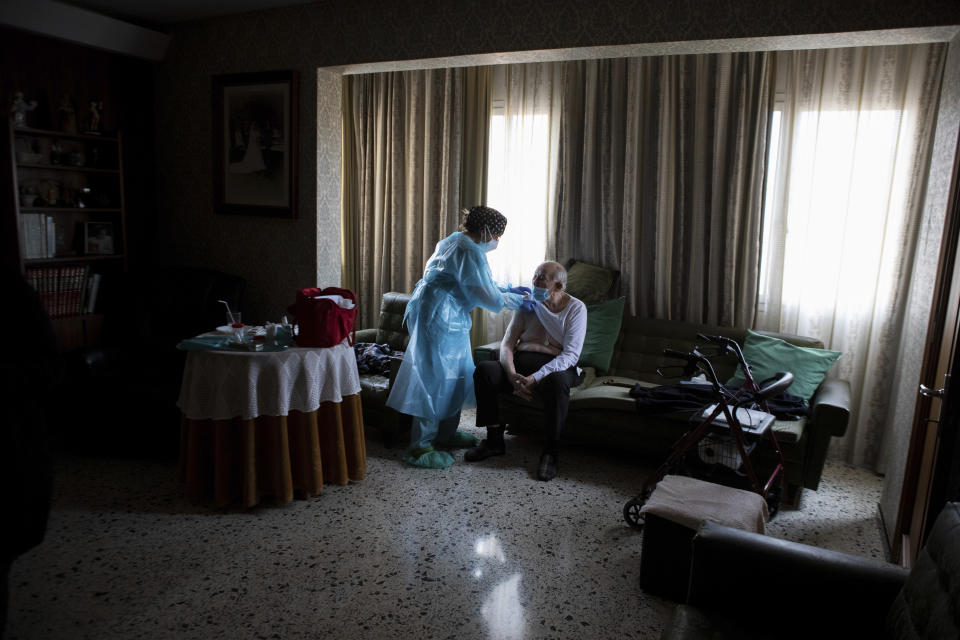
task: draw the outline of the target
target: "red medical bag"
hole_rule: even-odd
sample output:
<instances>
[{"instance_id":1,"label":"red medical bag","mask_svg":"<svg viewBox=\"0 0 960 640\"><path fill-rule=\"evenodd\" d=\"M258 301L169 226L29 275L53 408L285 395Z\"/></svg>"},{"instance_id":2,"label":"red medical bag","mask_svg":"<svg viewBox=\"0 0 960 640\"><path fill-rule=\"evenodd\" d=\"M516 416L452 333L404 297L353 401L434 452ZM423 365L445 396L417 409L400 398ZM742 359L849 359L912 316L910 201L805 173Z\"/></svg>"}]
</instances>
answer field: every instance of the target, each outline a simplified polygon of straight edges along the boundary
<instances>
[{"instance_id":1,"label":"red medical bag","mask_svg":"<svg viewBox=\"0 0 960 640\"><path fill-rule=\"evenodd\" d=\"M346 338L350 338L350 345L354 343L355 326L357 310L356 305L356 295L350 290L334 287L322 288L306 288L297 291L295 303L287 308L294 317L299 330L296 340L297 345L303 347L330 347L338 344ZM338 305L336 301L318 296L339 296L354 303L352 308L344 308Z\"/></svg>"}]
</instances>

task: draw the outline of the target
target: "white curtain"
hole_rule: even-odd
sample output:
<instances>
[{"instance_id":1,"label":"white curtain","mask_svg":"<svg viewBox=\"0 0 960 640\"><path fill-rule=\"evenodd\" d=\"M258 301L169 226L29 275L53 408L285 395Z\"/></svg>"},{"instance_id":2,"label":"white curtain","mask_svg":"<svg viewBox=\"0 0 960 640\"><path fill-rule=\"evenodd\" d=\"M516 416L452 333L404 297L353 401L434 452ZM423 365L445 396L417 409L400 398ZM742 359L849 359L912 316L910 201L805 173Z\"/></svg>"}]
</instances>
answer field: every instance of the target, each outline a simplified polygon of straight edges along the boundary
<instances>
[{"instance_id":1,"label":"white curtain","mask_svg":"<svg viewBox=\"0 0 960 640\"><path fill-rule=\"evenodd\" d=\"M497 282L529 286L535 267L554 254L555 221L554 204L560 113L560 77L561 67L559 63L535 63L502 66L494 71L494 105L490 123L489 170L487 189L487 204L503 213L508 219L507 229L496 250L488 254L494 278ZM485 313L486 342L500 340L511 315L509 311L496 314Z\"/></svg>"},{"instance_id":2,"label":"white curtain","mask_svg":"<svg viewBox=\"0 0 960 640\"><path fill-rule=\"evenodd\" d=\"M909 286L928 167L945 47L937 44L778 52L778 98L773 120L757 318L758 328L818 337L830 348L844 352L831 373L852 382L852 416L846 437L832 444L831 456L855 465L876 469L902 326L902 311Z\"/></svg>"}]
</instances>

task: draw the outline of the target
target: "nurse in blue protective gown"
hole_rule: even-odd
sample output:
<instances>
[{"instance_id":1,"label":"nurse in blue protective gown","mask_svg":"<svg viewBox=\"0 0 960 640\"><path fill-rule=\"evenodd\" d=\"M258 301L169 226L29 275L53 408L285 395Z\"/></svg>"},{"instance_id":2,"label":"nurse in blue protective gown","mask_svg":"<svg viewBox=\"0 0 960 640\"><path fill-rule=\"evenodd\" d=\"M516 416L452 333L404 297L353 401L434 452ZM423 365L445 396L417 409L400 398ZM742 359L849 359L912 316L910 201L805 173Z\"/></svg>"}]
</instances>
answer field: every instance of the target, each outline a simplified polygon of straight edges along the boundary
<instances>
[{"instance_id":1,"label":"nurse in blue protective gown","mask_svg":"<svg viewBox=\"0 0 960 640\"><path fill-rule=\"evenodd\" d=\"M404 457L409 464L425 468L445 469L453 463L453 457L445 451L436 450L434 446L451 448L473 446L479 441L475 437L457 430L461 407L475 405L473 382L474 365L469 334L471 327L470 311L478 306L493 312L518 308L523 300L520 288L499 287L493 280L486 253L494 249L506 226L506 218L493 208L476 206L470 209L462 224L463 232L456 232L439 242L427 263L423 277L416 285L403 319L411 338L386 405L413 418L410 446Z\"/></svg>"}]
</instances>

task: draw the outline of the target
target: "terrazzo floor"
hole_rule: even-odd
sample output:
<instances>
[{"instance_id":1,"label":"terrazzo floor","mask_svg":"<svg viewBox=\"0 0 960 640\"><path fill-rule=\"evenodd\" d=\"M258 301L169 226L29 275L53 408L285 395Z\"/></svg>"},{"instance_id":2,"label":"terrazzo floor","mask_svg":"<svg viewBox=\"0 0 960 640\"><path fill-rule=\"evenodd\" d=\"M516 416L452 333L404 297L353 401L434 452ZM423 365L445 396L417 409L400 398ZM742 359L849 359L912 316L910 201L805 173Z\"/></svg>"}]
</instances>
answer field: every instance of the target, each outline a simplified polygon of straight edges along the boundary
<instances>
[{"instance_id":1,"label":"terrazzo floor","mask_svg":"<svg viewBox=\"0 0 960 640\"><path fill-rule=\"evenodd\" d=\"M447 471L416 470L401 463L400 448L384 449L373 430L368 435L367 479L344 487L330 486L317 498L244 511L220 511L189 503L176 482L176 463L57 455L55 499L45 542L14 562L7 638L333 638L490 639L553 638L657 638L675 604L643 593L638 585L641 534L628 527L620 515L624 502L638 493L647 471L635 461L588 453L562 452L559 478L545 484L534 477L539 451L537 443L508 437L508 455L478 463L464 463L459 450L456 463ZM805 492L800 511L783 511L767 525L769 535L876 558L884 558L876 511L881 480L871 473L828 462L819 492Z\"/></svg>"}]
</instances>

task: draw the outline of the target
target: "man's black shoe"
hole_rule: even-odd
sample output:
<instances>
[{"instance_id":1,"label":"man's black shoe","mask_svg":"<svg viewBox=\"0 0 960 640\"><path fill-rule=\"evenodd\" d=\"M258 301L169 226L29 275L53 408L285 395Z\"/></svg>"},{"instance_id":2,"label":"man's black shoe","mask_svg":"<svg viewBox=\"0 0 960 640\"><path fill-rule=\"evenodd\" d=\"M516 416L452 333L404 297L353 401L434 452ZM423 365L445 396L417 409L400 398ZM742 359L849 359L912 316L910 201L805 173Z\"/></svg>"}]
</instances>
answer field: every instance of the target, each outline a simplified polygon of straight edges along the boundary
<instances>
[{"instance_id":1,"label":"man's black shoe","mask_svg":"<svg viewBox=\"0 0 960 640\"><path fill-rule=\"evenodd\" d=\"M558 472L558 461L555 455L545 452L541 455L538 471L538 478L542 481L549 481L556 477Z\"/></svg>"},{"instance_id":2,"label":"man's black shoe","mask_svg":"<svg viewBox=\"0 0 960 640\"><path fill-rule=\"evenodd\" d=\"M496 456L505 455L505 447L502 441L499 443L492 443L488 440L484 438L478 446L467 450L464 454L464 460L472 462L484 460L492 456Z\"/></svg>"}]
</instances>

